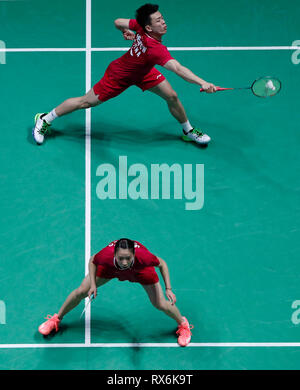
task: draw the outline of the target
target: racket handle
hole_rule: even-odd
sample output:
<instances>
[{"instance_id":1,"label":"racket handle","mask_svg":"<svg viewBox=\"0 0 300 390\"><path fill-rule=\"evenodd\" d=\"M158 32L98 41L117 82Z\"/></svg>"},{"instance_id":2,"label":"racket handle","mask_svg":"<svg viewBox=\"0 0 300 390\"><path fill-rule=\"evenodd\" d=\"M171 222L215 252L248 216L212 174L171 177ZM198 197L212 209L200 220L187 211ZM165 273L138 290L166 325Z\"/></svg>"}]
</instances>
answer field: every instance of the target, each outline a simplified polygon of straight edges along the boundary
<instances>
[{"instance_id":1,"label":"racket handle","mask_svg":"<svg viewBox=\"0 0 300 390\"><path fill-rule=\"evenodd\" d=\"M225 88L217 86L216 89L217 87L216 91L233 90L235 88ZM202 88L201 87L200 92L204 92L206 91Z\"/></svg>"},{"instance_id":2,"label":"racket handle","mask_svg":"<svg viewBox=\"0 0 300 390\"><path fill-rule=\"evenodd\" d=\"M91 296L86 297L89 298L89 302L94 299L94 294L91 294Z\"/></svg>"}]
</instances>

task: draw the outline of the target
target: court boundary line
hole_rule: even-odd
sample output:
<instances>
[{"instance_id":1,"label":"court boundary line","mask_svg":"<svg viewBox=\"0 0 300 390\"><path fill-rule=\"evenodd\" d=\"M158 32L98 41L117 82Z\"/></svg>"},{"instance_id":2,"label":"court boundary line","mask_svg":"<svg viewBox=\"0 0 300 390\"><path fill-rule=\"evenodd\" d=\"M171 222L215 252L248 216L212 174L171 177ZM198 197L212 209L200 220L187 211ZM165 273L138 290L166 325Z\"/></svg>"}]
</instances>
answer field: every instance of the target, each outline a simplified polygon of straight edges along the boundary
<instances>
[{"instance_id":1,"label":"court boundary line","mask_svg":"<svg viewBox=\"0 0 300 390\"><path fill-rule=\"evenodd\" d=\"M87 276L89 272L88 265L89 267L89 261L91 254L91 107L85 110L85 276ZM86 67L85 71L86 85L86 93L91 89L91 0L86 0L86 47L85 51L86 57ZM88 296L85 300L85 305L88 305L85 313L85 345L91 345L91 328L90 324L91 314L91 308L88 304L89 298Z\"/></svg>"},{"instance_id":2,"label":"court boundary line","mask_svg":"<svg viewBox=\"0 0 300 390\"><path fill-rule=\"evenodd\" d=\"M300 46L201 46L199 47L166 47L171 51L250 51L255 50L259 51L286 50L299 50ZM109 47L105 48L97 47L92 47L91 46L84 48L6 48L1 48L0 52L5 52L9 53L18 52L85 52L89 51L94 52L105 52L124 51L128 51L131 47ZM87 22L86 29L90 29L91 24ZM91 7L88 8L91 9Z\"/></svg>"},{"instance_id":3,"label":"court boundary line","mask_svg":"<svg viewBox=\"0 0 300 390\"><path fill-rule=\"evenodd\" d=\"M64 343L42 344L0 344L0 349L8 349L49 348L176 348L182 348L176 343L91 343L87 344L83 343ZM205 348L232 348L275 347L300 347L300 343L284 342L279 342L275 343L269 342L258 342L260 343L251 342L247 343L247 342L230 342L226 343L190 343L186 348L192 347Z\"/></svg>"}]
</instances>

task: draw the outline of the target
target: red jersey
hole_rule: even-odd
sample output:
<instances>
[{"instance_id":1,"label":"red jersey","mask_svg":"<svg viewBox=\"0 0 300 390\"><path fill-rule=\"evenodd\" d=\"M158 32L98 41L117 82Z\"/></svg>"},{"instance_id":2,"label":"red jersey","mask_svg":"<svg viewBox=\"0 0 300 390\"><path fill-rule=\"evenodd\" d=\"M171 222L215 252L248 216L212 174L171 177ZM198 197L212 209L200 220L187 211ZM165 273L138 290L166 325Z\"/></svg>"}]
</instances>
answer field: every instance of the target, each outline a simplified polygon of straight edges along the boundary
<instances>
[{"instance_id":1,"label":"red jersey","mask_svg":"<svg viewBox=\"0 0 300 390\"><path fill-rule=\"evenodd\" d=\"M121 57L113 61L110 65L110 70L114 80L117 80L123 84L134 84L140 82L150 71L155 65L159 65L163 66L167 62L173 58L166 47L159 41L149 36L137 22L135 19L130 19L129 24L129 29L136 31L136 35L131 49Z\"/></svg>"},{"instance_id":2,"label":"red jersey","mask_svg":"<svg viewBox=\"0 0 300 390\"><path fill-rule=\"evenodd\" d=\"M153 254L145 247L140 243L134 240L135 246L135 254L133 263L129 269L120 269L117 264L114 255L114 250L117 240L115 240L95 255L93 262L101 271L104 276L108 278L113 278L117 277L119 280L123 281L127 280L133 282L137 282L142 274L144 274L145 269L149 267L159 266L160 263L157 257Z\"/></svg>"}]
</instances>

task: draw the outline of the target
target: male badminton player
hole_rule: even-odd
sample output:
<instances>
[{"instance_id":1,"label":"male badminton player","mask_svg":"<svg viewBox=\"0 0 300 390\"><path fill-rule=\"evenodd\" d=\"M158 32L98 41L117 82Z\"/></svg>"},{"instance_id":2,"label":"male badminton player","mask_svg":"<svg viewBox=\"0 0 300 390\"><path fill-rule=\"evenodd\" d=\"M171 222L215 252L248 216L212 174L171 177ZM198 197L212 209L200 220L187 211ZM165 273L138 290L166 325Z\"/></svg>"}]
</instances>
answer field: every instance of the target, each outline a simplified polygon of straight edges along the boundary
<instances>
[{"instance_id":1,"label":"male badminton player","mask_svg":"<svg viewBox=\"0 0 300 390\"><path fill-rule=\"evenodd\" d=\"M160 310L177 322L178 326L177 333L179 346L185 346L189 344L191 337L191 330L192 326L185 317L183 317L176 306L176 297L171 288L169 272L166 262L153 254L139 242L126 239L127 238L114 241L104 248L90 259L89 266L89 274L85 277L80 286L69 295L58 312L52 316L48 315L45 322L40 325L38 329L40 333L46 336L50 334L53 330L57 332L59 329L59 325L64 316L78 305L84 299L88 296L97 296L97 288L108 282L113 278L117 278L121 281L127 281L141 284L145 290L153 306ZM161 285L155 267L159 268L165 284L165 290L168 300L165 299Z\"/></svg>"},{"instance_id":2,"label":"male badminton player","mask_svg":"<svg viewBox=\"0 0 300 390\"><path fill-rule=\"evenodd\" d=\"M163 16L158 10L160 6L151 4L145 4L136 11L136 19L116 19L114 23L117 29L121 31L126 40L133 40L132 48L121 57L111 62L101 80L94 85L92 89L83 96L68 99L48 113L35 114L35 127L33 131L33 136L37 144L42 144L53 120L79 109L85 109L96 106L120 94L129 87L135 85L143 91L149 91L159 96L165 100L171 113L179 123L185 135L185 139L201 144L209 144L210 137L191 125L186 114L185 110L176 93L162 73L153 66L159 65L175 73L188 82L201 86L208 93L216 92L216 86L204 80L197 76L171 56L166 46L162 45L162 38L167 31L167 26Z\"/></svg>"}]
</instances>

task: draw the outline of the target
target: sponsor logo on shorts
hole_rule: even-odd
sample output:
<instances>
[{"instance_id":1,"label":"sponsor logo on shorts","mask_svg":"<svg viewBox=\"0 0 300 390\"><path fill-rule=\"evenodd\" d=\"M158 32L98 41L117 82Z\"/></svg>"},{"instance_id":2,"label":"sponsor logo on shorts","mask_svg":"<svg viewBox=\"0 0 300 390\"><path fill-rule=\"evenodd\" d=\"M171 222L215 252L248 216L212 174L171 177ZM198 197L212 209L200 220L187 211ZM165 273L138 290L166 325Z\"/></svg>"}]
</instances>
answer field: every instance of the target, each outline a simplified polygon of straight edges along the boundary
<instances>
[{"instance_id":1,"label":"sponsor logo on shorts","mask_svg":"<svg viewBox=\"0 0 300 390\"><path fill-rule=\"evenodd\" d=\"M171 166L165 163L159 164L150 164L150 167L140 163L132 164L128 166L128 160L127 156L119 156L119 162L117 167L109 163L105 163L98 166L96 172L96 176L100 178L96 187L96 194L98 199L103 200L111 199L154 200L168 200L176 201L185 200L184 206L185 210L199 210L203 208L204 202L204 164L189 164L173 163Z\"/></svg>"},{"instance_id":2,"label":"sponsor logo on shorts","mask_svg":"<svg viewBox=\"0 0 300 390\"><path fill-rule=\"evenodd\" d=\"M157 77L157 79L162 76L160 73Z\"/></svg>"}]
</instances>

